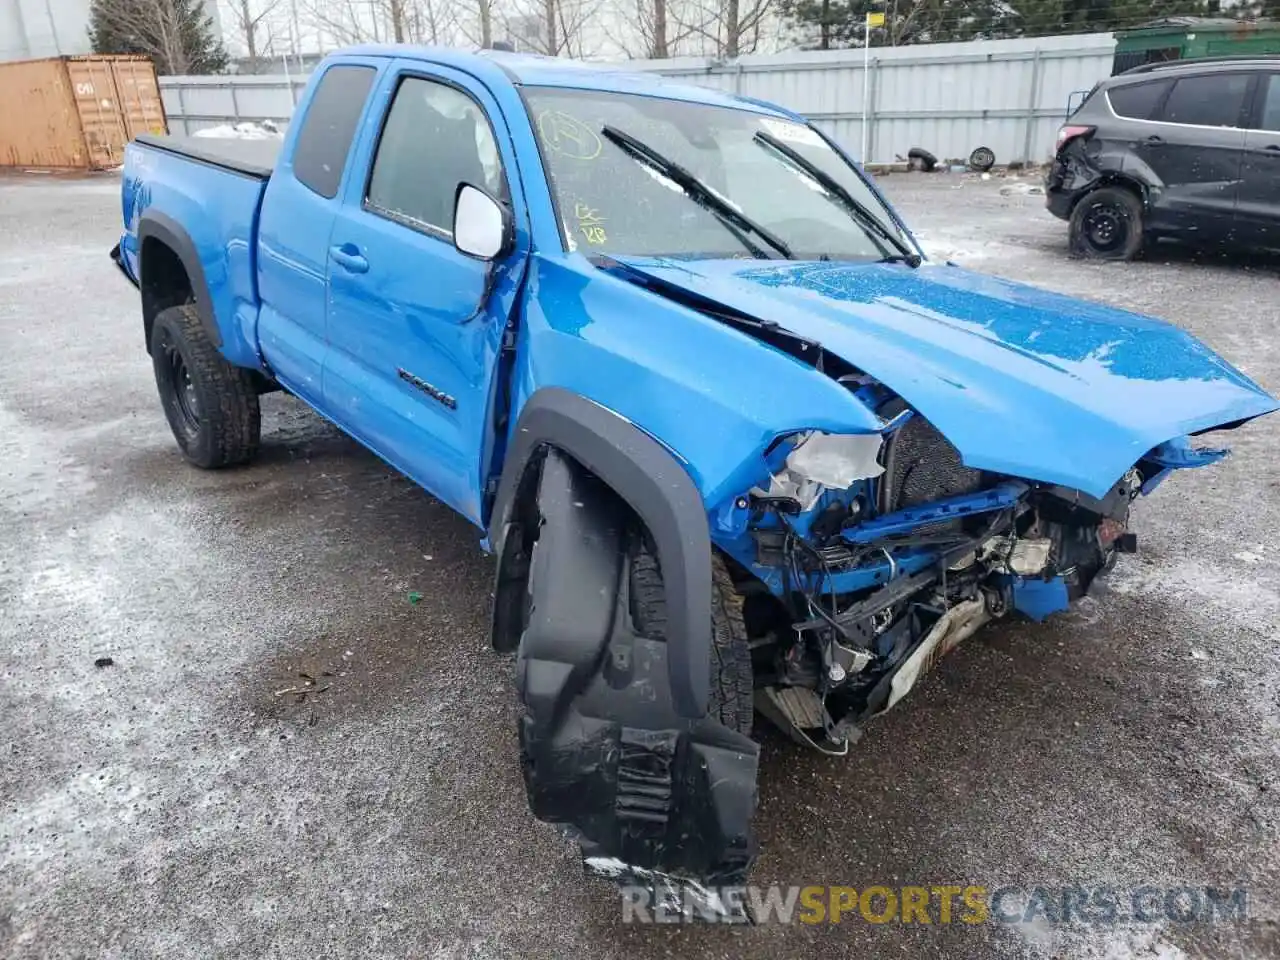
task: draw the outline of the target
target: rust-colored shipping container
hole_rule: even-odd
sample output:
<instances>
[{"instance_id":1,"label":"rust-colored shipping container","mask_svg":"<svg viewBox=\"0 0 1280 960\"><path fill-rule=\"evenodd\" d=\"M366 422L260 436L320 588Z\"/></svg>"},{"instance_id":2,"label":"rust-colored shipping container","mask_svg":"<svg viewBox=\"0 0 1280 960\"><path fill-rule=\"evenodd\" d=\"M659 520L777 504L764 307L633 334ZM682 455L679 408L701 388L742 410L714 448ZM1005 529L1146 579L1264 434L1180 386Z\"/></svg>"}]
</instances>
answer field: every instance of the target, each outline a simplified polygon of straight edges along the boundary
<instances>
[{"instance_id":1,"label":"rust-colored shipping container","mask_svg":"<svg viewBox=\"0 0 1280 960\"><path fill-rule=\"evenodd\" d=\"M153 65L148 58L133 56L80 56L0 63L0 167L24 167L99 170L122 164L125 146L137 133L167 133L167 125Z\"/></svg>"}]
</instances>

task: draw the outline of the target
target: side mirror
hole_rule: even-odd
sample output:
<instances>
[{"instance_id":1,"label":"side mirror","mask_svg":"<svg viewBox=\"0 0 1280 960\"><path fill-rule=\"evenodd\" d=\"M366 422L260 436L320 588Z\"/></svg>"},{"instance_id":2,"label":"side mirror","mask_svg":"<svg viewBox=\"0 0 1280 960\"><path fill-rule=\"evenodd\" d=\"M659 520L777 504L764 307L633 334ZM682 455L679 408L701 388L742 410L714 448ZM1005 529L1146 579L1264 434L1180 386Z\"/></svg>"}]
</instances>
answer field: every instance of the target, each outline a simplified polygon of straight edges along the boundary
<instances>
[{"instance_id":1,"label":"side mirror","mask_svg":"<svg viewBox=\"0 0 1280 960\"><path fill-rule=\"evenodd\" d=\"M465 255L490 262L508 252L514 240L512 217L506 206L482 189L465 182L459 184L455 197L453 235L456 248Z\"/></svg>"}]
</instances>

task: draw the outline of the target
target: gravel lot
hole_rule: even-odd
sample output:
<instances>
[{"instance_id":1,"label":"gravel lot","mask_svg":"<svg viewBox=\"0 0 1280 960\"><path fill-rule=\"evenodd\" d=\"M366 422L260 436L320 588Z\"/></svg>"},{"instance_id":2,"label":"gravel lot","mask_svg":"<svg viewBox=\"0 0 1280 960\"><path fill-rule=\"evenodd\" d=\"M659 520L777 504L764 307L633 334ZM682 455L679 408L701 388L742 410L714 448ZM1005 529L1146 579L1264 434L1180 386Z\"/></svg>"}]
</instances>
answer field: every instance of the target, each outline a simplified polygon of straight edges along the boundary
<instances>
[{"instance_id":1,"label":"gravel lot","mask_svg":"<svg viewBox=\"0 0 1280 960\"><path fill-rule=\"evenodd\" d=\"M822 759L766 734L760 787L758 883L1248 886L1252 921L1222 925L769 925L751 929L622 926L616 892L581 875L575 848L527 813L516 756L510 664L486 648L489 567L474 530L288 397L265 398L263 457L249 469L206 474L183 465L156 400L135 294L105 257L119 230L118 184L112 177L0 179L0 913L2 957L628 957L944 957L1280 957L1280 666L1275 639L1280 621L1280 415L1240 431L1225 465L1177 477L1137 510L1141 545L1080 608L1042 627L1002 623L966 643L844 760ZM1068 261L1063 228L1014 182L944 176L888 176L883 184L930 249L971 267L1169 318L1202 338L1274 392L1280 389L1276 261L1203 260L1165 249L1141 264L1115 265ZM327 688L294 703L300 672Z\"/></svg>"}]
</instances>

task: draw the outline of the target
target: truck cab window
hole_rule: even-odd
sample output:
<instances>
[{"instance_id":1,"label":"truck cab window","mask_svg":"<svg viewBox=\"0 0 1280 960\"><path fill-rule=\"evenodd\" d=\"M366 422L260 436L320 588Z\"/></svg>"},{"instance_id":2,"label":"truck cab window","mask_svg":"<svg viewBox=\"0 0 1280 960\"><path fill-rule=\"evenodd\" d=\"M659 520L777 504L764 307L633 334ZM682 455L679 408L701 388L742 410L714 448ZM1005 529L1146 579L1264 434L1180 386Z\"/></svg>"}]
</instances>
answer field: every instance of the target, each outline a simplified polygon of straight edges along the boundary
<instances>
[{"instance_id":1,"label":"truck cab window","mask_svg":"<svg viewBox=\"0 0 1280 960\"><path fill-rule=\"evenodd\" d=\"M293 167L295 177L315 193L330 199L336 196L354 133L376 73L373 67L350 65L336 65L327 70L317 86L299 132L294 152Z\"/></svg>"},{"instance_id":2,"label":"truck cab window","mask_svg":"<svg viewBox=\"0 0 1280 960\"><path fill-rule=\"evenodd\" d=\"M369 182L366 207L410 226L452 234L455 193L460 183L471 183L505 200L506 187L496 142L482 108L464 93L449 85L409 76L401 82L388 113L378 145Z\"/></svg>"}]
</instances>

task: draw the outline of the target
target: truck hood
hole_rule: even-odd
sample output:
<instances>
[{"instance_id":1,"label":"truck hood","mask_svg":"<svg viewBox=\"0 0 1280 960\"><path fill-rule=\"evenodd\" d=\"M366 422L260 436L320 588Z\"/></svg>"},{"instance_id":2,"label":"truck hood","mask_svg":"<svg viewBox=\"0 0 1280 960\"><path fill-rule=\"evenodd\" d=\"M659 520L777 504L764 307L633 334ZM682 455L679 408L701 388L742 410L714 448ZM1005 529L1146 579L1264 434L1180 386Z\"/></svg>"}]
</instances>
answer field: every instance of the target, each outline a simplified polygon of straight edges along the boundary
<instances>
[{"instance_id":1,"label":"truck hood","mask_svg":"<svg viewBox=\"0 0 1280 960\"><path fill-rule=\"evenodd\" d=\"M1161 321L945 265L811 263L618 257L623 267L646 278L649 287L711 302L809 338L892 389L943 433L971 468L1063 485L1100 498L1146 452L1169 439L1239 423L1278 408L1275 399L1188 333ZM786 384L761 384L761 389L786 390Z\"/></svg>"}]
</instances>

